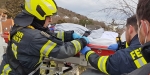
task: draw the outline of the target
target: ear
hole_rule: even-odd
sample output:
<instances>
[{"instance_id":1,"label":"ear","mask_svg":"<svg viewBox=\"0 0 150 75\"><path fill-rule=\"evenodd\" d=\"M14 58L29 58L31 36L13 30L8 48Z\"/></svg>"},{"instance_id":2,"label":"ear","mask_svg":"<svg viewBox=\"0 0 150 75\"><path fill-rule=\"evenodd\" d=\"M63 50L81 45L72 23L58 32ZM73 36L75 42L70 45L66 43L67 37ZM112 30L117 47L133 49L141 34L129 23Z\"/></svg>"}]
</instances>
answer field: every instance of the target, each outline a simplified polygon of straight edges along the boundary
<instances>
[{"instance_id":1,"label":"ear","mask_svg":"<svg viewBox=\"0 0 150 75\"><path fill-rule=\"evenodd\" d=\"M149 21L146 20L144 21L148 31L150 30L150 27L149 29L150 25Z\"/></svg>"},{"instance_id":2,"label":"ear","mask_svg":"<svg viewBox=\"0 0 150 75\"><path fill-rule=\"evenodd\" d=\"M129 27L129 33L132 34L134 30L134 28L131 24Z\"/></svg>"},{"instance_id":3,"label":"ear","mask_svg":"<svg viewBox=\"0 0 150 75\"><path fill-rule=\"evenodd\" d=\"M148 32L146 24L144 20L141 20L141 28L144 32L144 34L147 34L147 30Z\"/></svg>"}]
</instances>

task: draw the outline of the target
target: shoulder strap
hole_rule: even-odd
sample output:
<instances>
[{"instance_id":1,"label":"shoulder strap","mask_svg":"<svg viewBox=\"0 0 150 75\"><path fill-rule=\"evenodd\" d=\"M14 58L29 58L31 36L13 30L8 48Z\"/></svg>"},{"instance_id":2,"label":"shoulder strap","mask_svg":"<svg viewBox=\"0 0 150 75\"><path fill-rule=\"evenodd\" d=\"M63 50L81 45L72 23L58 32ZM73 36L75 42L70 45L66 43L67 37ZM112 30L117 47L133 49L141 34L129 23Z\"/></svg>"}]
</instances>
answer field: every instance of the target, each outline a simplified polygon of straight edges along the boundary
<instances>
[{"instance_id":1,"label":"shoulder strap","mask_svg":"<svg viewBox=\"0 0 150 75\"><path fill-rule=\"evenodd\" d=\"M51 35L50 35L43 31L39 32L44 36L48 38L50 38Z\"/></svg>"}]
</instances>

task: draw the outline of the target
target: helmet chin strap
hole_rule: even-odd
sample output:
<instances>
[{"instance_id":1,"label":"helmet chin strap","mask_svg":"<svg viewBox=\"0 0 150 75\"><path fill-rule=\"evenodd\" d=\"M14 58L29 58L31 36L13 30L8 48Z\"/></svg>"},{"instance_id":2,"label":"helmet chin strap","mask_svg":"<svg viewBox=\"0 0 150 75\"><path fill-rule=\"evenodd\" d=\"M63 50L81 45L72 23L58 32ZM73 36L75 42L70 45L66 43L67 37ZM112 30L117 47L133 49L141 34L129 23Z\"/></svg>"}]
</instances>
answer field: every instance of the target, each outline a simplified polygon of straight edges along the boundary
<instances>
[{"instance_id":1,"label":"helmet chin strap","mask_svg":"<svg viewBox=\"0 0 150 75\"><path fill-rule=\"evenodd\" d=\"M38 29L44 31L48 29L44 27L43 27L45 23L45 20L40 20L36 18L35 17L31 25L36 29Z\"/></svg>"}]
</instances>

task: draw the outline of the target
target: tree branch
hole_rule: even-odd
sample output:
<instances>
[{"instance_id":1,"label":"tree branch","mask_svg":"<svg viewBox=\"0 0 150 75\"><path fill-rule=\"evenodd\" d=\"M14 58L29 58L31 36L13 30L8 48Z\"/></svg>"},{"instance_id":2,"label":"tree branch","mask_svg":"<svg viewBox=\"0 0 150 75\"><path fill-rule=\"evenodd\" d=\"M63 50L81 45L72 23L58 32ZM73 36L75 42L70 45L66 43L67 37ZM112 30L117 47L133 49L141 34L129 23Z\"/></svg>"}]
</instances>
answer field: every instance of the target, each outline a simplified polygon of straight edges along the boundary
<instances>
[{"instance_id":1,"label":"tree branch","mask_svg":"<svg viewBox=\"0 0 150 75\"><path fill-rule=\"evenodd\" d=\"M126 4L124 5L127 5L127 8L133 13L131 14L136 14L134 12L130 7L128 3L124 0L122 1Z\"/></svg>"}]
</instances>

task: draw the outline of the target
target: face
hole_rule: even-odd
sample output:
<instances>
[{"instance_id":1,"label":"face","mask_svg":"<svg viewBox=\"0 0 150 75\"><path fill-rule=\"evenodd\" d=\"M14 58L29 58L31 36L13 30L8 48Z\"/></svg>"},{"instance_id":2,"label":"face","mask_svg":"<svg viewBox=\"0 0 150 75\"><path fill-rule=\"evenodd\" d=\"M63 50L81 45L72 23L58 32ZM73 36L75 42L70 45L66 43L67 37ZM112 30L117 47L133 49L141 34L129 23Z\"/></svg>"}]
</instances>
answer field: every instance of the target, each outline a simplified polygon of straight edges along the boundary
<instances>
[{"instance_id":1,"label":"face","mask_svg":"<svg viewBox=\"0 0 150 75\"><path fill-rule=\"evenodd\" d=\"M45 22L44 27L48 27L48 25L52 22L52 18L53 17L50 16L46 17L46 18Z\"/></svg>"}]
</instances>

